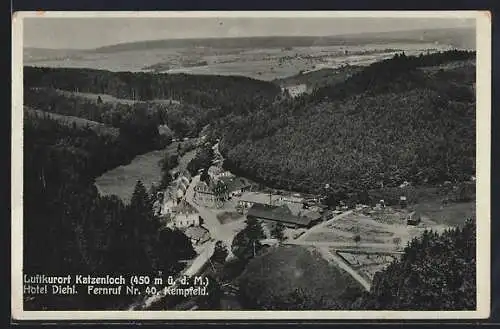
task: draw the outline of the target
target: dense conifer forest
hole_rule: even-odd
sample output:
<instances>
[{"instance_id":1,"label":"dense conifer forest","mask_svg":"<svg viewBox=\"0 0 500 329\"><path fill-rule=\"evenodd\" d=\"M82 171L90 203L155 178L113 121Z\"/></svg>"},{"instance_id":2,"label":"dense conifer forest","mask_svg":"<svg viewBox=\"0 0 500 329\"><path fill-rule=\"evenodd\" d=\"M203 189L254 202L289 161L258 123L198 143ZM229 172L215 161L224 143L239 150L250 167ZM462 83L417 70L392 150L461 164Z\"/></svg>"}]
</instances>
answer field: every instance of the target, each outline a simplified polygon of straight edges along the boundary
<instances>
[{"instance_id":1,"label":"dense conifer forest","mask_svg":"<svg viewBox=\"0 0 500 329\"><path fill-rule=\"evenodd\" d=\"M240 174L276 187L317 193L327 182L335 189L359 191L387 186L396 186L407 180L417 185L441 183L447 180L456 181L468 180L475 172L475 75L474 52L451 51L417 57L408 57L403 54L372 65L348 78L345 82L334 86L317 89L310 94L284 101L264 110L257 110L246 116L228 116L221 120L216 130L222 133L221 150L226 158L226 167Z\"/></svg>"},{"instance_id":2,"label":"dense conifer forest","mask_svg":"<svg viewBox=\"0 0 500 329\"><path fill-rule=\"evenodd\" d=\"M99 196L93 184L94 178L105 171L128 161L142 151L130 147L129 141L100 136L91 130L64 126L48 118L26 116L24 123L24 194L23 198L24 216L24 273L43 273L47 275L88 274L106 274L155 273L160 270L165 275L177 273L184 266L177 261L188 259L195 255L189 240L183 233L163 228L162 223L153 215L152 198L141 182L137 183L130 205L126 206L116 197ZM42 305L49 309L95 309L99 307L110 308L122 307L131 302L130 298L119 297L115 298L89 297L82 292L70 300L49 295L41 296L25 303L26 309L38 309Z\"/></svg>"}]
</instances>

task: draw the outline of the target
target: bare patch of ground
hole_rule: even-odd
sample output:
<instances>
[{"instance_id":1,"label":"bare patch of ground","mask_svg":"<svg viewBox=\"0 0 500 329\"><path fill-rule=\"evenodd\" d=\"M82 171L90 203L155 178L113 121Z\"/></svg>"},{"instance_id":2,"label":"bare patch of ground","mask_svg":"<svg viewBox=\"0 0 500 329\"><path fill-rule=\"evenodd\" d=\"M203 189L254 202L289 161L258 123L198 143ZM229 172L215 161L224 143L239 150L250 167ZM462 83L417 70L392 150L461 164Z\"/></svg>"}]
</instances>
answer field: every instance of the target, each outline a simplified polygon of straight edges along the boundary
<instances>
[{"instance_id":1,"label":"bare patch of ground","mask_svg":"<svg viewBox=\"0 0 500 329\"><path fill-rule=\"evenodd\" d=\"M236 212L224 211L225 212L218 213L216 216L217 218L221 224L226 224L243 218L245 217L241 214Z\"/></svg>"}]
</instances>

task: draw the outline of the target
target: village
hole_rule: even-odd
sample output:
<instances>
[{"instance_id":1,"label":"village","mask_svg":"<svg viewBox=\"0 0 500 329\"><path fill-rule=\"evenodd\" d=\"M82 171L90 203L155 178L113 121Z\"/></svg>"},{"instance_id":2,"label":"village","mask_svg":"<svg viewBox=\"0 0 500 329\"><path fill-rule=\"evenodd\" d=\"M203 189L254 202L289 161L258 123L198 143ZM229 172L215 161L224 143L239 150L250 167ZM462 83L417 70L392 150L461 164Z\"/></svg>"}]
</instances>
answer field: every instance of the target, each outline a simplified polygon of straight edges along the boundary
<instances>
[{"instance_id":1,"label":"village","mask_svg":"<svg viewBox=\"0 0 500 329\"><path fill-rule=\"evenodd\" d=\"M382 199L372 205L361 204L351 205L342 202L333 209L324 204L321 196L264 188L246 178L237 176L222 168L223 158L216 143L213 147L214 159L208 169L201 169L196 176L191 176L188 170L173 173L175 180L166 190L158 193L158 198L154 205L156 214L164 221L167 227L182 230L191 241L195 250L199 255L183 273L194 273L202 269L211 256L217 241L223 242L229 251L228 258L234 257L231 251L232 242L237 233L246 227L246 219L253 218L259 222L266 236L260 243L265 246L286 245L299 245L317 250L330 262L334 262L354 277L365 289L369 291L375 273L386 267L394 260L399 258L408 242L430 229L439 232L448 229L448 225L434 221L410 205L404 192L409 182L400 185L401 191L398 202L390 204ZM283 231L282 237L276 237L273 233L278 225Z\"/></svg>"}]
</instances>

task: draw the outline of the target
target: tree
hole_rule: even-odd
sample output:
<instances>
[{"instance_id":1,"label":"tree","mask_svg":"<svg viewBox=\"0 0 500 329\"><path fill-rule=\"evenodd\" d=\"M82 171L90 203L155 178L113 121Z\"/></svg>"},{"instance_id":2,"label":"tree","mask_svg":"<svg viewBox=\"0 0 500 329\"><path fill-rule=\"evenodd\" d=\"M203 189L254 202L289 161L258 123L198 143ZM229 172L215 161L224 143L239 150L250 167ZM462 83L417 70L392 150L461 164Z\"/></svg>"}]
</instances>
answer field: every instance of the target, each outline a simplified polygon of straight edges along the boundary
<instances>
[{"instance_id":1,"label":"tree","mask_svg":"<svg viewBox=\"0 0 500 329\"><path fill-rule=\"evenodd\" d=\"M243 231L247 234L249 238L253 240L258 240L266 238L264 232L260 223L256 218L252 217L248 217L246 221L245 220L246 225L245 229Z\"/></svg>"},{"instance_id":2,"label":"tree","mask_svg":"<svg viewBox=\"0 0 500 329\"><path fill-rule=\"evenodd\" d=\"M361 240L361 236L358 234L356 234L353 238L354 242L357 244L359 244Z\"/></svg>"},{"instance_id":3,"label":"tree","mask_svg":"<svg viewBox=\"0 0 500 329\"><path fill-rule=\"evenodd\" d=\"M281 242L285 239L284 230L285 229L284 225L280 222L278 222L274 227L271 233L271 235L279 241Z\"/></svg>"},{"instance_id":4,"label":"tree","mask_svg":"<svg viewBox=\"0 0 500 329\"><path fill-rule=\"evenodd\" d=\"M227 198L228 188L226 184L223 181L219 180L215 183L213 190L215 196L219 201L223 201Z\"/></svg>"},{"instance_id":5,"label":"tree","mask_svg":"<svg viewBox=\"0 0 500 329\"><path fill-rule=\"evenodd\" d=\"M160 183L160 188L163 189L167 187L173 182L173 178L169 171L162 173L162 177Z\"/></svg>"},{"instance_id":6,"label":"tree","mask_svg":"<svg viewBox=\"0 0 500 329\"><path fill-rule=\"evenodd\" d=\"M225 245L222 241L216 241L214 252L211 258L211 260L217 263L222 264L224 263L228 255L228 251L226 246Z\"/></svg>"},{"instance_id":7,"label":"tree","mask_svg":"<svg viewBox=\"0 0 500 329\"><path fill-rule=\"evenodd\" d=\"M394 245L395 243L396 249L399 249L401 242L401 238L399 237L395 237L393 240Z\"/></svg>"},{"instance_id":8,"label":"tree","mask_svg":"<svg viewBox=\"0 0 500 329\"><path fill-rule=\"evenodd\" d=\"M203 170L200 176L200 181L202 181L208 184L210 183L210 175L208 174L208 170L204 169L206 170Z\"/></svg>"},{"instance_id":9,"label":"tree","mask_svg":"<svg viewBox=\"0 0 500 329\"><path fill-rule=\"evenodd\" d=\"M199 305L199 309L204 310L216 310L220 309L221 305L220 301L224 294L220 283L213 275L208 275L204 277L208 282L207 291L207 295L200 298Z\"/></svg>"},{"instance_id":10,"label":"tree","mask_svg":"<svg viewBox=\"0 0 500 329\"><path fill-rule=\"evenodd\" d=\"M130 209L135 213L133 214L139 215L146 218L150 217L153 209L152 205L151 200L145 187L141 180L138 180L134 189L130 203Z\"/></svg>"},{"instance_id":11,"label":"tree","mask_svg":"<svg viewBox=\"0 0 500 329\"><path fill-rule=\"evenodd\" d=\"M369 195L367 191L368 190L362 190L362 191L358 193L358 202L364 205L369 205L371 203Z\"/></svg>"},{"instance_id":12,"label":"tree","mask_svg":"<svg viewBox=\"0 0 500 329\"><path fill-rule=\"evenodd\" d=\"M163 228L159 232L159 240L158 251L160 258L159 267L165 274L174 274L181 270L185 266L178 261L191 259L196 255L191 242L187 236L182 231Z\"/></svg>"},{"instance_id":13,"label":"tree","mask_svg":"<svg viewBox=\"0 0 500 329\"><path fill-rule=\"evenodd\" d=\"M239 260L245 261L257 255L260 250L261 250L262 246L259 240L251 238L246 230L241 230L234 238L232 244L232 252Z\"/></svg>"}]
</instances>

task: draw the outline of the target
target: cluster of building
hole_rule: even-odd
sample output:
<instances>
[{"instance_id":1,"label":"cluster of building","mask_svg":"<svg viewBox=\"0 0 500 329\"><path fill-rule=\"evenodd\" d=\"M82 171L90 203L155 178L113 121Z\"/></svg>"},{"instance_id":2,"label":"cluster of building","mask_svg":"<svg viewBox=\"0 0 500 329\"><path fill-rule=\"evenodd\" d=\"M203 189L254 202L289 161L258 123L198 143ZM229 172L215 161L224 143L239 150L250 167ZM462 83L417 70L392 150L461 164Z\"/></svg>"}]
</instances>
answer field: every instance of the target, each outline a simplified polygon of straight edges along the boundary
<instances>
[{"instance_id":1,"label":"cluster of building","mask_svg":"<svg viewBox=\"0 0 500 329\"><path fill-rule=\"evenodd\" d=\"M289 228L307 228L316 224L324 218L324 207L318 204L313 204L313 202L297 195L283 195L270 193L254 192L249 191L241 194L238 198L238 207L239 211L246 214L247 218L254 218L262 221L272 226L278 222Z\"/></svg>"},{"instance_id":2,"label":"cluster of building","mask_svg":"<svg viewBox=\"0 0 500 329\"><path fill-rule=\"evenodd\" d=\"M203 222L197 210L188 203L184 198L191 179L188 171L176 173L174 182L163 192L158 192L157 199L154 205L154 209L157 216L161 217L165 222L167 227L169 228L182 230L194 245L207 241L210 237L208 230L202 226Z\"/></svg>"},{"instance_id":3,"label":"cluster of building","mask_svg":"<svg viewBox=\"0 0 500 329\"><path fill-rule=\"evenodd\" d=\"M421 213L413 207L408 204L407 196L402 195L399 199L399 205L398 205L400 216L401 222L410 225L417 225L421 223L422 217ZM355 209L356 211L360 211L368 215L372 215L378 212L383 211L388 211L385 209L391 209L393 208L388 206L384 200L380 200L374 207L370 207L366 205L357 205Z\"/></svg>"},{"instance_id":4,"label":"cluster of building","mask_svg":"<svg viewBox=\"0 0 500 329\"><path fill-rule=\"evenodd\" d=\"M164 217L168 216L172 214L173 210L184 197L188 187L190 183L191 178L188 171L181 173L177 173L174 182L164 191L158 192L156 201L154 207L156 215L160 217Z\"/></svg>"},{"instance_id":5,"label":"cluster of building","mask_svg":"<svg viewBox=\"0 0 500 329\"><path fill-rule=\"evenodd\" d=\"M198 211L185 200L181 200L172 210L172 215L167 221L167 227L181 230L191 241L193 245L195 245L203 243L210 239L210 235L207 229L203 227L203 219L199 215Z\"/></svg>"},{"instance_id":6,"label":"cluster of building","mask_svg":"<svg viewBox=\"0 0 500 329\"><path fill-rule=\"evenodd\" d=\"M212 166L207 170L208 179L200 180L194 189L194 200L198 203L207 207L222 207L225 202L236 196L238 196L245 191L250 190L251 186L250 182L244 178L238 177L223 169L217 166Z\"/></svg>"}]
</instances>

